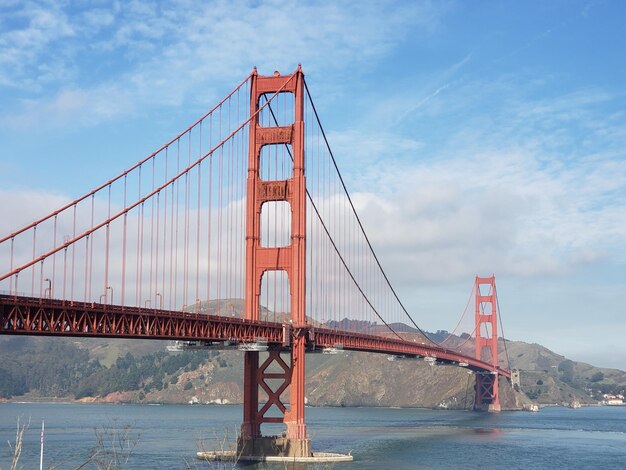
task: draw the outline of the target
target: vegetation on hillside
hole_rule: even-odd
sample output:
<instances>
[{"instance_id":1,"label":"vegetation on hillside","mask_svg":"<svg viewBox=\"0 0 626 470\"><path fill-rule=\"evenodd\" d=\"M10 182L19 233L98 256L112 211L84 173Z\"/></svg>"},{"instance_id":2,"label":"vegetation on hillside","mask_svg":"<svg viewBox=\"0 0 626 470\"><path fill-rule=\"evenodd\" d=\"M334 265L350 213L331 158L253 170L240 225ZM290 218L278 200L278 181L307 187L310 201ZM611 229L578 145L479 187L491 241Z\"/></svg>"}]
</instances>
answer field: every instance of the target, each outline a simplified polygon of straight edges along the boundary
<instances>
[{"instance_id":1,"label":"vegetation on hillside","mask_svg":"<svg viewBox=\"0 0 626 470\"><path fill-rule=\"evenodd\" d=\"M52 339L34 342L29 338L18 337L14 338L5 338L1 349L0 376L0 397L6 398L22 395L36 389L42 396L57 397L71 396L78 388L81 380L102 368L98 361L90 359L88 351L79 348L66 341L56 341Z\"/></svg>"},{"instance_id":2,"label":"vegetation on hillside","mask_svg":"<svg viewBox=\"0 0 626 470\"><path fill-rule=\"evenodd\" d=\"M89 351L78 347L70 342L56 339L34 342L28 338L13 338L8 341L4 341L0 352L2 359L0 370L0 397L9 398L34 392L43 397L65 397L78 399L90 396L104 396L110 393L142 389L145 393L155 390L161 390L167 386L166 376L171 376L177 373L196 370L202 363L219 353L212 351L199 351L168 354L165 350L135 358L131 352L119 357L110 367L105 367L96 359L90 359Z\"/></svg>"},{"instance_id":3,"label":"vegetation on hillside","mask_svg":"<svg viewBox=\"0 0 626 470\"><path fill-rule=\"evenodd\" d=\"M236 351L225 352L202 350L168 353L164 342L141 340L105 340L57 338L4 337L0 341L0 398L9 399L13 397L75 399L111 396L110 400L165 402L187 402L194 396L201 402L241 401L242 392L242 354ZM472 400L472 382L464 369L451 367L430 367L421 361L388 362L386 356L343 353L336 356L311 355L307 363L307 396L310 404L344 406L367 405L389 406L466 407ZM569 360L540 346L509 341L507 350L511 366L522 370L521 390L538 403L560 403L576 401L591 403L600 399L602 393L620 393L626 389L626 373L613 369L604 369ZM432 336L447 337L447 332L441 331Z\"/></svg>"}]
</instances>

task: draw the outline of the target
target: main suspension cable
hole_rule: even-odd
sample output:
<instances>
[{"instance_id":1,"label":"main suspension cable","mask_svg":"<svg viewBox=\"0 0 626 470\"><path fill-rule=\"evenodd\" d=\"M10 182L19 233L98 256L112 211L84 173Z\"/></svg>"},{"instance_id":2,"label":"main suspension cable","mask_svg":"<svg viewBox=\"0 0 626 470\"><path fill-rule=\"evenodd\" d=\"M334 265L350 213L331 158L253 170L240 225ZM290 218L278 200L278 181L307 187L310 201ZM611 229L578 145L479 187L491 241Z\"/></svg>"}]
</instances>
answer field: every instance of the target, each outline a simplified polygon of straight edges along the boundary
<instances>
[{"instance_id":1,"label":"main suspension cable","mask_svg":"<svg viewBox=\"0 0 626 470\"><path fill-rule=\"evenodd\" d=\"M503 325L500 310L499 300L498 298L497 291L494 283L494 292L496 299L497 308L498 312L497 312L500 325L501 335L503 342L505 353L505 354L507 361L507 367L509 371L511 369L506 340L503 329Z\"/></svg>"},{"instance_id":2,"label":"main suspension cable","mask_svg":"<svg viewBox=\"0 0 626 470\"><path fill-rule=\"evenodd\" d=\"M465 308L452 332L449 333L446 338L445 338L438 344L442 345L452 338L459 327L461 323L467 314L468 308L475 290L475 285L473 285L467 302Z\"/></svg>"},{"instance_id":3,"label":"main suspension cable","mask_svg":"<svg viewBox=\"0 0 626 470\"><path fill-rule=\"evenodd\" d=\"M361 222L340 172L324 130L306 82L304 79L304 85L319 127L336 171L349 203L352 210L370 251L373 256L375 261L389 288L402 310L413 325L430 343L440 346L439 344L431 339L416 323L410 315L394 289L375 252Z\"/></svg>"},{"instance_id":4,"label":"main suspension cable","mask_svg":"<svg viewBox=\"0 0 626 470\"><path fill-rule=\"evenodd\" d=\"M372 309L375 314L392 333L401 340L404 340L384 319L373 305L359 284L354 275L351 271L342 255L322 218L314 201L308 189L306 189L307 196L332 246L351 279L363 297L366 302ZM276 125L279 125L270 103L264 95L269 110ZM293 156L287 144L284 144L291 159L293 162ZM309 94L309 100L313 106L313 104Z\"/></svg>"}]
</instances>

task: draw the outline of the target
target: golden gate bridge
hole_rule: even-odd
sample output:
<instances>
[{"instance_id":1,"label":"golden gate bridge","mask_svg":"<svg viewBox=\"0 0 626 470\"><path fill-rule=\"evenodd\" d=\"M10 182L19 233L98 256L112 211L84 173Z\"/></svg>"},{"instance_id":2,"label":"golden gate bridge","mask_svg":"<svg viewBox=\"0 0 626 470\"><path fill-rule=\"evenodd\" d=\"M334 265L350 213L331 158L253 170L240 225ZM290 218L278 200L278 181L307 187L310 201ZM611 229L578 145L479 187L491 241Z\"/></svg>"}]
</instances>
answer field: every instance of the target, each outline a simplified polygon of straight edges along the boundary
<instances>
[{"instance_id":1,"label":"golden gate bridge","mask_svg":"<svg viewBox=\"0 0 626 470\"><path fill-rule=\"evenodd\" d=\"M498 358L498 308L495 277L476 277L473 292L475 303L474 330L470 338L474 343L474 354L433 341L419 327L400 300L370 242L341 175L300 66L292 75L259 76L256 69L208 113L146 158L89 192L30 224L0 239L0 334L159 339L200 342L215 347L238 345L244 352L244 400L239 453L250 456L272 453L309 457L312 453L305 420L305 353L328 349L364 351L465 367L475 375L475 409L499 410L498 377L511 378L508 366L501 367ZM286 427L283 437L262 436L263 423L284 423ZM233 299L244 299L243 313L232 307Z\"/></svg>"}]
</instances>

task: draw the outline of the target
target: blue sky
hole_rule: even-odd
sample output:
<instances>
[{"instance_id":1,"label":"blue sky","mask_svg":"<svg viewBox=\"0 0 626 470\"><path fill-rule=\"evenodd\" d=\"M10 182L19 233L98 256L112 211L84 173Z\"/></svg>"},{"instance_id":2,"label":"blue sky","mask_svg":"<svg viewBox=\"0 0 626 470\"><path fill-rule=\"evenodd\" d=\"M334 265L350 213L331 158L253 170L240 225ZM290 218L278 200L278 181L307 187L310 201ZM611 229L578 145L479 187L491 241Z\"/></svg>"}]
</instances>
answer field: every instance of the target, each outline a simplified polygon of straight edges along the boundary
<instances>
[{"instance_id":1,"label":"blue sky","mask_svg":"<svg viewBox=\"0 0 626 470\"><path fill-rule=\"evenodd\" d=\"M259 1L83 2L2 0L0 4L0 209L3 234L53 209L58 201L81 195L150 153L209 109L256 65L261 73L290 72L301 62L334 152L382 262L418 324L430 330L452 329L465 305L475 274L496 274L505 332L509 338L539 343L574 359L626 370L626 61L624 32L626 5L618 1L484 2L299 2Z\"/></svg>"}]
</instances>

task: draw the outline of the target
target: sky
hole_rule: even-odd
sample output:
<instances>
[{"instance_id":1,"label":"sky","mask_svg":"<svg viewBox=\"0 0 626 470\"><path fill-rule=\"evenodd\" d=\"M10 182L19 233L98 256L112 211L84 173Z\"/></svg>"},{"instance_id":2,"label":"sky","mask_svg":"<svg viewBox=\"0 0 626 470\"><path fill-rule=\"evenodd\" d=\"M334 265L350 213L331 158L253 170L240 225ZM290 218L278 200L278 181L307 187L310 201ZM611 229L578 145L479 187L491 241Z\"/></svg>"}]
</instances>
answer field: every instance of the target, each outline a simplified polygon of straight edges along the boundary
<instances>
[{"instance_id":1,"label":"sky","mask_svg":"<svg viewBox=\"0 0 626 470\"><path fill-rule=\"evenodd\" d=\"M572 359L626 370L626 63L626 4L619 1L327 1L24 1L0 0L0 236L54 210L59 201L76 198L147 156L206 112L257 66L260 74L291 73L300 63L345 181L381 262L416 322L426 330L452 329L465 306L475 275L495 275L505 337L541 344Z\"/></svg>"}]
</instances>

